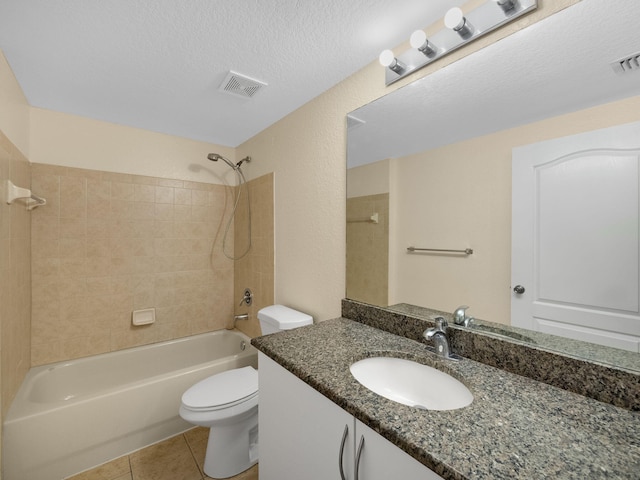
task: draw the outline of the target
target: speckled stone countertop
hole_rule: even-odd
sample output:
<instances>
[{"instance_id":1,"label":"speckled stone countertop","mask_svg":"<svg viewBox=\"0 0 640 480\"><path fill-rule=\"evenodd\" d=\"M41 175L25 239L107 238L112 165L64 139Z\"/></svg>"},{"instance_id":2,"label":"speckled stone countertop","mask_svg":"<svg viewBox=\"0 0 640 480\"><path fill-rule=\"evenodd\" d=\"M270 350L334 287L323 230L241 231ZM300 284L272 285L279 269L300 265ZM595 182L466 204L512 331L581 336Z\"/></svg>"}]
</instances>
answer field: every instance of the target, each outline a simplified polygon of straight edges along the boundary
<instances>
[{"instance_id":1,"label":"speckled stone countertop","mask_svg":"<svg viewBox=\"0 0 640 480\"><path fill-rule=\"evenodd\" d=\"M599 355L597 360L546 346L538 343L539 338L533 343L477 331L475 327L469 329L453 325L451 313L403 304L386 309L346 299L342 303L342 316L388 332L421 342L424 330L434 325L433 319L437 316L442 316L450 323L447 332L452 350L461 356L519 375L629 410L640 412L640 372L636 363L637 353L621 352L613 355ZM581 351L593 350L594 345L578 341ZM619 365L609 361L615 357L621 361L621 354L627 354L627 361ZM532 336L538 332L519 331ZM611 352L619 351L615 349L606 349ZM562 341L556 337L555 342Z\"/></svg>"},{"instance_id":2,"label":"speckled stone countertop","mask_svg":"<svg viewBox=\"0 0 640 480\"><path fill-rule=\"evenodd\" d=\"M458 362L444 361L427 351L425 344L386 332L352 320L340 318L252 340L254 346L334 402L444 478L458 480L485 479L580 479L640 479L640 414L604 403L558 388L467 359ZM448 411L429 411L401 405L377 395L358 383L350 374L349 367L353 362L366 357L380 355L397 356L414 360L441 369L462 381L474 395L474 402L466 408Z\"/></svg>"}]
</instances>

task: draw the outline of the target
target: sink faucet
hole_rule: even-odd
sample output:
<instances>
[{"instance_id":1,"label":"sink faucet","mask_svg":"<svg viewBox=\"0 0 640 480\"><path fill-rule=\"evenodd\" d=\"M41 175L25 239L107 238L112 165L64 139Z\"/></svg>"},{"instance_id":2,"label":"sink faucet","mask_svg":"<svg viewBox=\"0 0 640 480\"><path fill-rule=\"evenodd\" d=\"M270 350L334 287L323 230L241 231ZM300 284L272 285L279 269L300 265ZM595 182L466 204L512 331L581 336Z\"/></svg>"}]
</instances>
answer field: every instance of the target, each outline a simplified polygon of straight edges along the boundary
<instances>
[{"instance_id":1,"label":"sink faucet","mask_svg":"<svg viewBox=\"0 0 640 480\"><path fill-rule=\"evenodd\" d=\"M448 341L446 333L447 323L443 317L439 316L434 319L436 324L435 327L427 329L423 334L425 339L434 343L438 356L445 358L451 358L451 355Z\"/></svg>"},{"instance_id":2,"label":"sink faucet","mask_svg":"<svg viewBox=\"0 0 640 480\"><path fill-rule=\"evenodd\" d=\"M453 315L454 323L461 326L468 327L474 322L474 318L466 316L466 311L469 307L464 305L459 307L454 311Z\"/></svg>"}]
</instances>

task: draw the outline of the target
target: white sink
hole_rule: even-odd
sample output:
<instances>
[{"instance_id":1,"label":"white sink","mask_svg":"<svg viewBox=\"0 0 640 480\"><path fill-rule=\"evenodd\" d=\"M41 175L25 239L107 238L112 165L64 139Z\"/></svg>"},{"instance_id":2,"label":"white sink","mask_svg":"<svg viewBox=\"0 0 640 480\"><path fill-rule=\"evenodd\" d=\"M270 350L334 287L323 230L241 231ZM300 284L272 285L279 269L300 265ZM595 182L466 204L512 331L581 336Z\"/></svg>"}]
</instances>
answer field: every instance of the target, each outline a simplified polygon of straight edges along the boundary
<instances>
[{"instance_id":1,"label":"white sink","mask_svg":"<svg viewBox=\"0 0 640 480\"><path fill-rule=\"evenodd\" d=\"M350 371L357 381L370 390L386 398L402 404L423 409L434 410L450 410L462 408L471 404L474 397L464 384L451 376L437 369L409 360L391 357L371 357L353 363L350 367Z\"/></svg>"}]
</instances>

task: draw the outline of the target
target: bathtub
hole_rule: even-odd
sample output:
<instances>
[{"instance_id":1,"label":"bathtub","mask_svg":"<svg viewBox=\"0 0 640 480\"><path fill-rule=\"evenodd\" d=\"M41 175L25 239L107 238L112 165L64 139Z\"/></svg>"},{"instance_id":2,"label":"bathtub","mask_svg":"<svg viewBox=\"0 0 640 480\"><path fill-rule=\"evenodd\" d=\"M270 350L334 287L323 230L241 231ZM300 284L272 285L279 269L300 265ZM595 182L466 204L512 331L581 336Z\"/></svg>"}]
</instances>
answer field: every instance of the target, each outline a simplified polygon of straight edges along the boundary
<instances>
[{"instance_id":1,"label":"bathtub","mask_svg":"<svg viewBox=\"0 0 640 480\"><path fill-rule=\"evenodd\" d=\"M257 350L250 345L250 338L239 332L224 330L70 361L36 367L29 371L8 412L3 431L3 480L59 480L180 433L193 427L178 416L181 397L184 391L199 380L226 370L251 365L257 368Z\"/></svg>"}]
</instances>

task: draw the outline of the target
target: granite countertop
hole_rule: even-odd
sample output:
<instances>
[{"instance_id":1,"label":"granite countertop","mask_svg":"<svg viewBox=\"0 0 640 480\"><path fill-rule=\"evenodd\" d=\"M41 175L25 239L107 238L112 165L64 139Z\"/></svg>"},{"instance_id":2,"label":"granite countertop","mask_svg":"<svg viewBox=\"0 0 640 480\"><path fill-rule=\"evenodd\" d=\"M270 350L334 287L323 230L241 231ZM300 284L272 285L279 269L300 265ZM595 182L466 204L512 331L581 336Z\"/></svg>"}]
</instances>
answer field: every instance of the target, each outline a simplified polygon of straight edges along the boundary
<instances>
[{"instance_id":1,"label":"granite countertop","mask_svg":"<svg viewBox=\"0 0 640 480\"><path fill-rule=\"evenodd\" d=\"M344 318L340 318L284 332L252 339L253 345L334 402L444 478L458 480L497 479L636 479L640 478L640 414L614 406L467 359L457 362L443 361L427 350L424 344ZM474 395L474 402L466 408L448 411L431 411L405 406L379 396L358 383L350 374L349 367L354 361L378 354L412 359L443 370L462 381Z\"/></svg>"}]
</instances>

